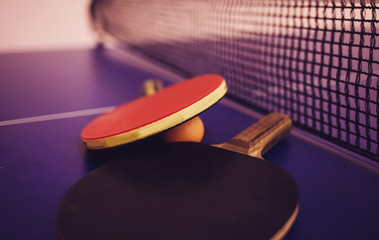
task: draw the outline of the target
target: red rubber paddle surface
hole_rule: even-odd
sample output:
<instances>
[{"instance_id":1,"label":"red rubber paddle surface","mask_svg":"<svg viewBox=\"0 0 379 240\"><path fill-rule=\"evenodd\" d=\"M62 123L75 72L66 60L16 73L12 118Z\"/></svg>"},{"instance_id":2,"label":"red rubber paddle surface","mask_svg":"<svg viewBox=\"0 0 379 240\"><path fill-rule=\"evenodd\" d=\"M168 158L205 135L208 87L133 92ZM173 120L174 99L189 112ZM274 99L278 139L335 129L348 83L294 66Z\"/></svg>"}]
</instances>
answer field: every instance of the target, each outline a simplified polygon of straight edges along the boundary
<instances>
[{"instance_id":1,"label":"red rubber paddle surface","mask_svg":"<svg viewBox=\"0 0 379 240\"><path fill-rule=\"evenodd\" d=\"M105 138L131 131L147 125L173 114L183 109L188 108L193 104L207 96L218 88L223 82L223 77L213 74L192 78L171 86L153 95L135 100L122 105L110 112L99 117L87 125L83 130L81 135L83 140L93 140Z\"/></svg>"}]
</instances>

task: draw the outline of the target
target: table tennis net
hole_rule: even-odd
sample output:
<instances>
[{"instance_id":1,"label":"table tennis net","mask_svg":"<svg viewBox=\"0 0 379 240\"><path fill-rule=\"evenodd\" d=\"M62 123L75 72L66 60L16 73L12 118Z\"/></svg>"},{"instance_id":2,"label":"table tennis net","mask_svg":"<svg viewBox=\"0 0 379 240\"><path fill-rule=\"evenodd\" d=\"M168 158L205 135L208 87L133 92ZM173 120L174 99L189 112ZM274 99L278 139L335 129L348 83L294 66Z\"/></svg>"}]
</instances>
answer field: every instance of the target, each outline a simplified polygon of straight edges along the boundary
<instances>
[{"instance_id":1,"label":"table tennis net","mask_svg":"<svg viewBox=\"0 0 379 240\"><path fill-rule=\"evenodd\" d=\"M373 161L379 162L379 117L379 9L375 1L274 1L190 0L186 1L164 0L130 1L114 0L110 1L94 0L91 5L92 23L101 36L111 37L121 44L132 48L188 77L208 73L218 73L226 79L229 88L228 97L246 106L262 113L281 112L289 115L297 127Z\"/></svg>"}]
</instances>

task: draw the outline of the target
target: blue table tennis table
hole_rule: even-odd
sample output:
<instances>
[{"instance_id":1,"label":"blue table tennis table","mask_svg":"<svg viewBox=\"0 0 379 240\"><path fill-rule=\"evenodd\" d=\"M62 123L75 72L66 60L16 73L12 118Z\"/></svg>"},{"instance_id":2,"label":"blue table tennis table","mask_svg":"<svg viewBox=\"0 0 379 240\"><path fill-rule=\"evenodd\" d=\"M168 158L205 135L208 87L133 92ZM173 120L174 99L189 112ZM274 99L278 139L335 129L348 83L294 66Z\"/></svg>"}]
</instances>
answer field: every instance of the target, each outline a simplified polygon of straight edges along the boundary
<instances>
[{"instance_id":1,"label":"blue table tennis table","mask_svg":"<svg viewBox=\"0 0 379 240\"><path fill-rule=\"evenodd\" d=\"M139 89L142 82L150 78L161 78L166 85L172 84L172 80L161 72L146 68L136 60L124 61L112 57L113 49L95 48L91 49L5 54L0 54L0 239L57 239L56 226L56 217L60 201L71 186L87 173L102 163L92 159L80 138L80 133L84 126L98 115L116 106L139 97ZM292 175L298 184L300 195L300 208L298 217L285 239L379 239L379 177L378 170L342 158L332 153L290 134L263 157L282 167ZM206 130L203 142L211 144L220 143L232 137L257 120L252 115L240 110L229 100L223 100L202 114Z\"/></svg>"}]
</instances>

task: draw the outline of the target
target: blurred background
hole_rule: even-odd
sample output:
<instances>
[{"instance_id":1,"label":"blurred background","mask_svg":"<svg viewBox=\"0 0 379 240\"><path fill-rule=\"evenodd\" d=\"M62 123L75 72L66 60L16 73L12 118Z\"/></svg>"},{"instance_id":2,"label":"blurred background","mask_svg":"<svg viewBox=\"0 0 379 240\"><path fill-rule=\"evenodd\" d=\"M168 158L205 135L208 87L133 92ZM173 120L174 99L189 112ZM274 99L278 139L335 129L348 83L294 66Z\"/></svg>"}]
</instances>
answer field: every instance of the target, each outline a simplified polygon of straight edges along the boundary
<instances>
[{"instance_id":1,"label":"blurred background","mask_svg":"<svg viewBox=\"0 0 379 240\"><path fill-rule=\"evenodd\" d=\"M0 53L35 51L58 49L73 49L93 46L95 42L94 34L91 29L88 17L88 10L89 0L35 0L31 1L21 0L0 0Z\"/></svg>"}]
</instances>

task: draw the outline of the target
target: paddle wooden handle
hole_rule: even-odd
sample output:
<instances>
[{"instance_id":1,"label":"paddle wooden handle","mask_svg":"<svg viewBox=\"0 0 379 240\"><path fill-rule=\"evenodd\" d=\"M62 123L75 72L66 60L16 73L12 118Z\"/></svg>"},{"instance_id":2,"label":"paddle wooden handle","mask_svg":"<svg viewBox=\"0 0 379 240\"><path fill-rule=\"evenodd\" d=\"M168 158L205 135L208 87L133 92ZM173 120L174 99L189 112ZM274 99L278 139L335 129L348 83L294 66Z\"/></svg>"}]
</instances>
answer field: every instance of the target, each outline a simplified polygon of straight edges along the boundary
<instances>
[{"instance_id":1,"label":"paddle wooden handle","mask_svg":"<svg viewBox=\"0 0 379 240\"><path fill-rule=\"evenodd\" d=\"M290 130L292 126L292 121L287 115L279 113L272 113L264 117L254 124L227 142L219 145L218 146L226 149L259 158L262 158L262 155L267 151L285 136Z\"/></svg>"},{"instance_id":2,"label":"paddle wooden handle","mask_svg":"<svg viewBox=\"0 0 379 240\"><path fill-rule=\"evenodd\" d=\"M154 94L159 91L163 89L163 85L161 81L157 79L147 79L142 85L140 90L141 92L141 96L149 96Z\"/></svg>"}]
</instances>

